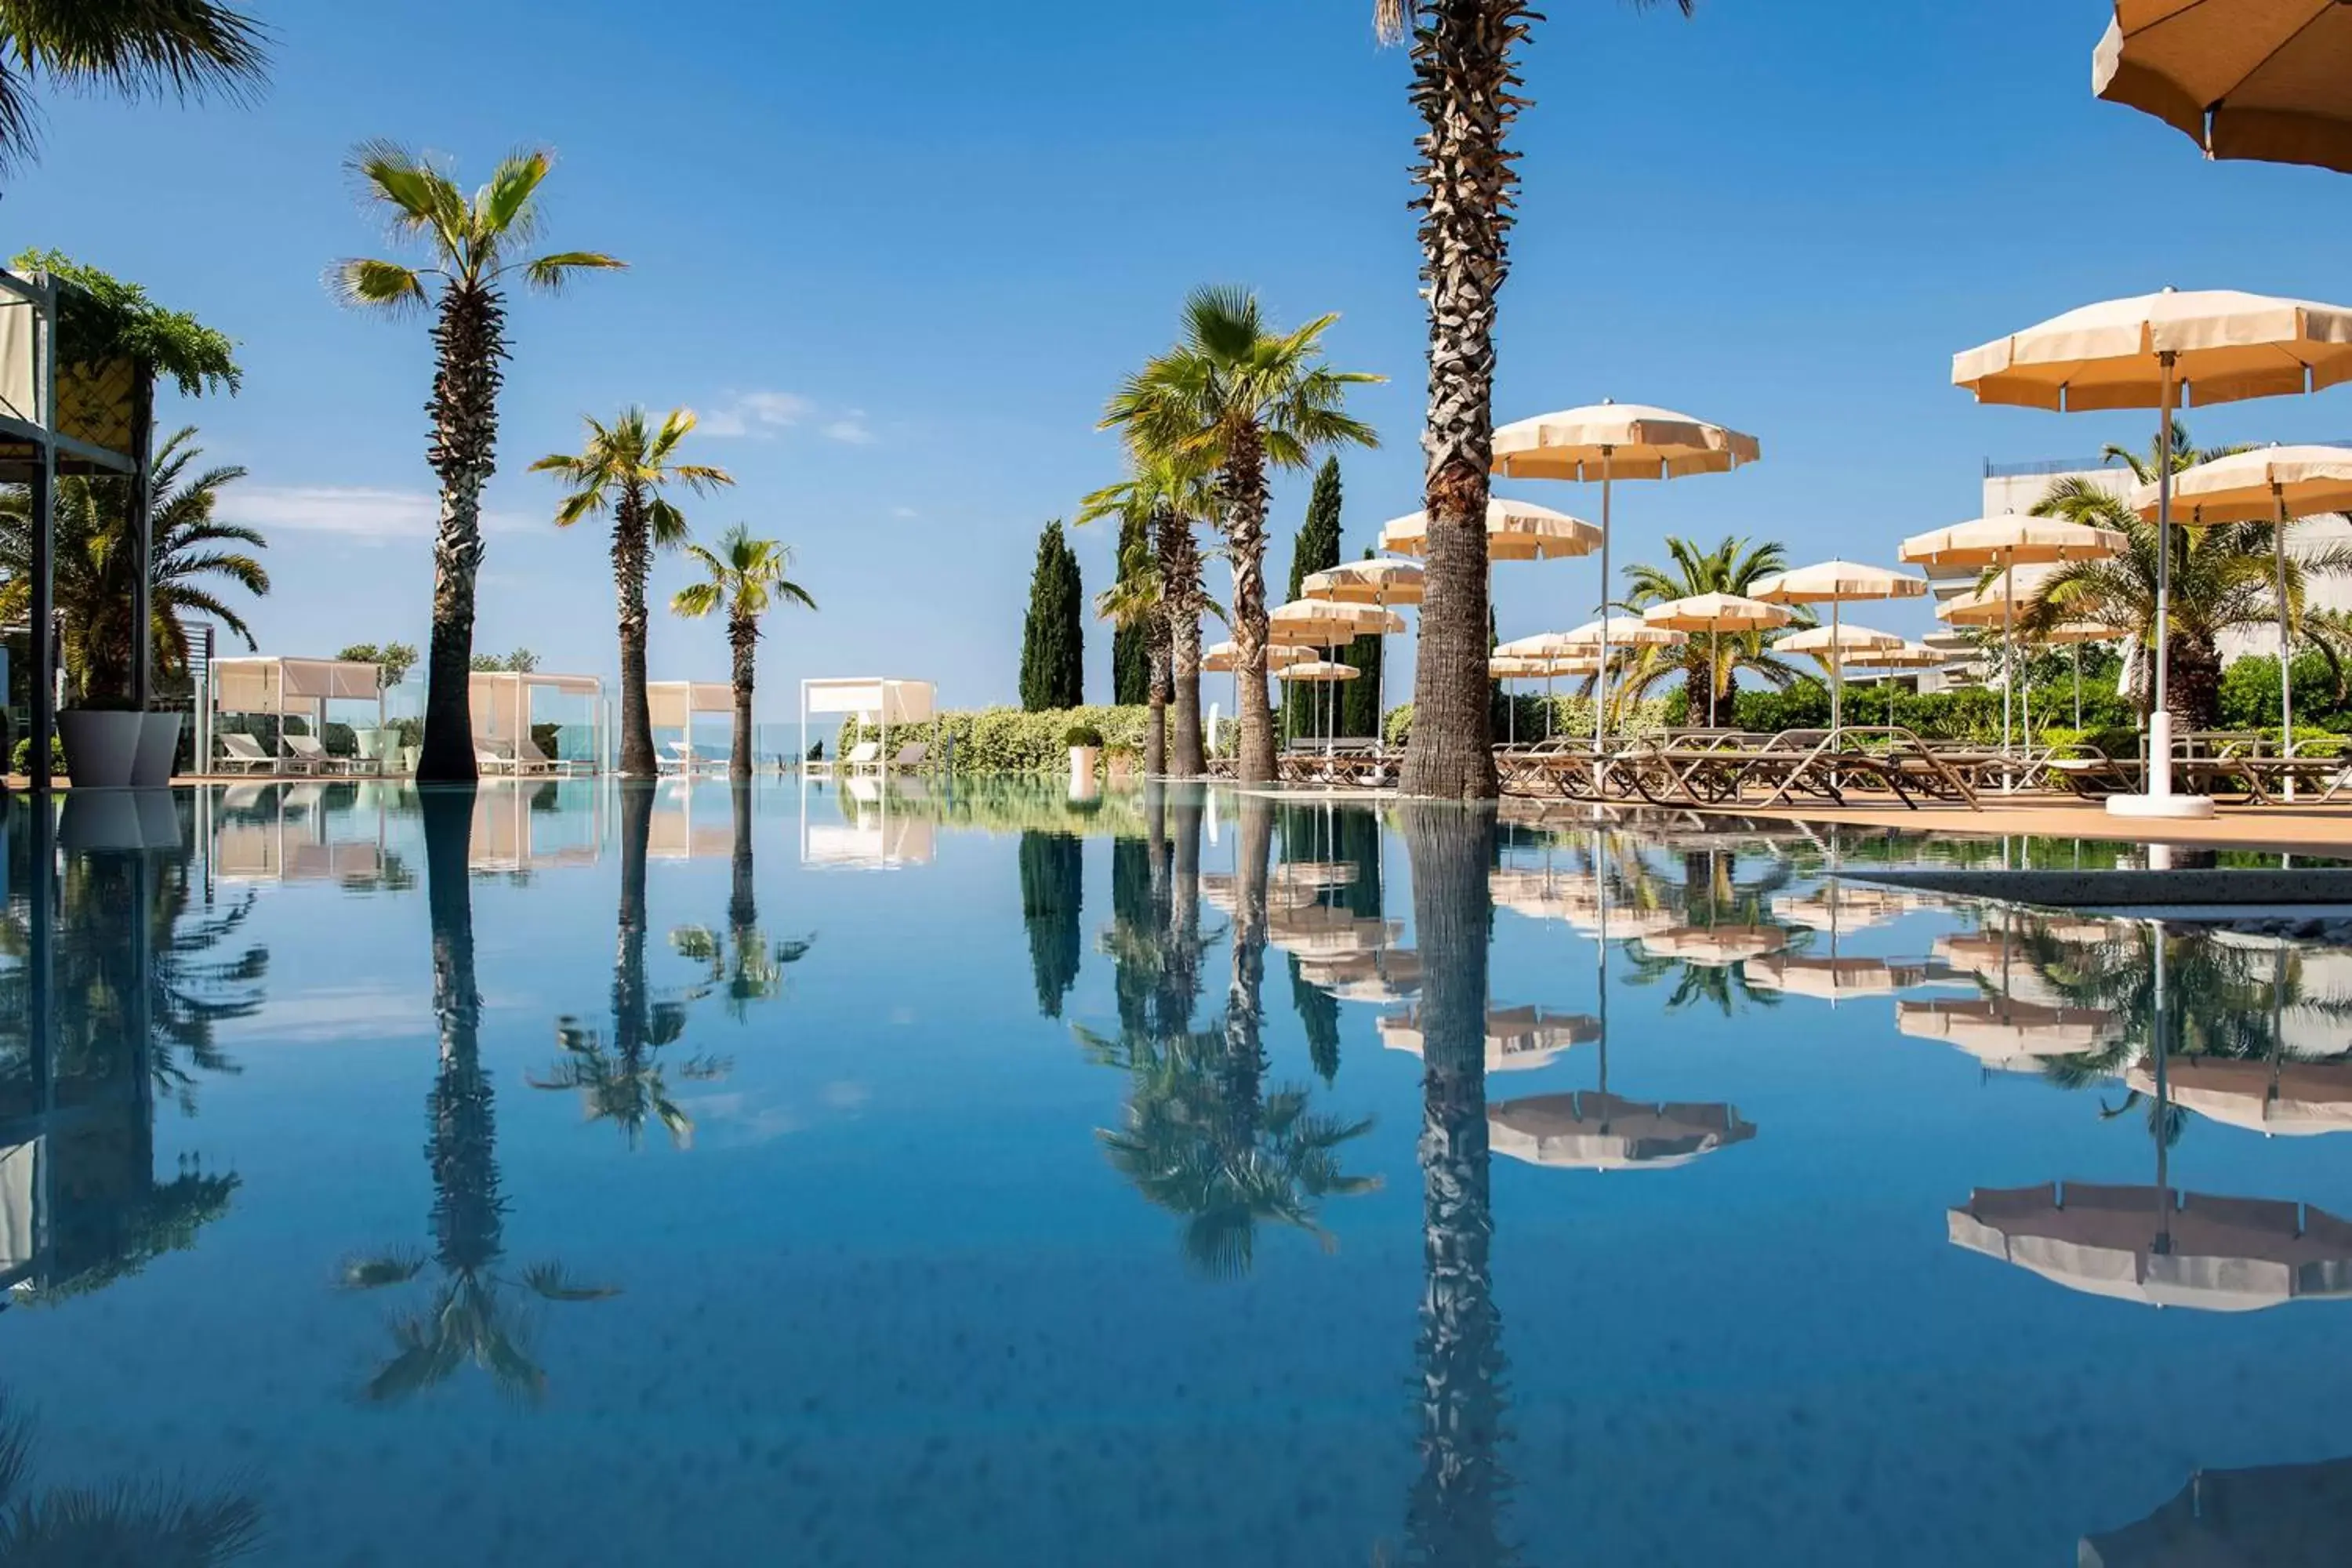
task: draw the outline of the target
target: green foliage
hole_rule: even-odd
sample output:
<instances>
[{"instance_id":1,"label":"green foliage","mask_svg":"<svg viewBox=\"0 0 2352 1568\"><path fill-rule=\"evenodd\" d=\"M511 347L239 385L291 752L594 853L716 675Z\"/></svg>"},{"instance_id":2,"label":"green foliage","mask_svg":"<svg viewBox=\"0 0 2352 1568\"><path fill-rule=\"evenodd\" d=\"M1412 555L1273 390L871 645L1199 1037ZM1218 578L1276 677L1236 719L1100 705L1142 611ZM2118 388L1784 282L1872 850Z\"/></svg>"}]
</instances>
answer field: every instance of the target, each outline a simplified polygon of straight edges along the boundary
<instances>
[{"instance_id":1,"label":"green foliage","mask_svg":"<svg viewBox=\"0 0 2352 1568\"><path fill-rule=\"evenodd\" d=\"M526 647L519 647L507 655L476 654L471 657L468 668L477 673L530 673L536 670L539 662L537 654Z\"/></svg>"},{"instance_id":2,"label":"green foliage","mask_svg":"<svg viewBox=\"0 0 2352 1568\"><path fill-rule=\"evenodd\" d=\"M10 771L16 775L27 775L29 772L32 741L27 735L15 742L11 755ZM51 741L51 771L53 775L63 776L68 771L68 764L61 740L53 734Z\"/></svg>"},{"instance_id":3,"label":"green foliage","mask_svg":"<svg viewBox=\"0 0 2352 1568\"><path fill-rule=\"evenodd\" d=\"M1058 519L1049 522L1041 535L1024 635L1019 687L1023 710L1035 713L1080 706L1084 702L1083 588L1078 565Z\"/></svg>"},{"instance_id":4,"label":"green foliage","mask_svg":"<svg viewBox=\"0 0 2352 1568\"><path fill-rule=\"evenodd\" d=\"M1105 743L1104 732L1097 726L1087 723L1077 723L1070 726L1065 732L1064 740L1070 748L1101 748Z\"/></svg>"},{"instance_id":5,"label":"green foliage","mask_svg":"<svg viewBox=\"0 0 2352 1568\"><path fill-rule=\"evenodd\" d=\"M1068 764L1066 735L1074 725L1083 724L1101 731L1105 749L1112 755L1140 756L1149 710L1145 707L1092 707L1033 713L1007 707L941 711L938 722L943 742L952 741L957 772L975 773L1066 773ZM844 752L863 741L879 739L878 728L852 720L845 722L837 744ZM894 725L894 740L902 734L916 738L929 734L929 725L911 731ZM939 760L942 748L933 748L932 759Z\"/></svg>"},{"instance_id":6,"label":"green foliage","mask_svg":"<svg viewBox=\"0 0 2352 1568\"><path fill-rule=\"evenodd\" d=\"M399 686L420 658L417 647L404 643L391 642L383 644L362 643L346 646L335 657L341 660L376 664L381 670L383 684L387 687Z\"/></svg>"},{"instance_id":7,"label":"green foliage","mask_svg":"<svg viewBox=\"0 0 2352 1568\"><path fill-rule=\"evenodd\" d=\"M18 272L42 271L68 285L58 296L58 359L61 365L96 365L121 358L131 358L160 377L169 377L186 396L223 388L234 395L241 385L241 371L234 359L234 341L183 311L171 310L150 300L142 286L123 281L97 268L77 263L56 249L29 249L15 257L10 268Z\"/></svg>"},{"instance_id":8,"label":"green foliage","mask_svg":"<svg viewBox=\"0 0 2352 1568\"><path fill-rule=\"evenodd\" d=\"M1286 601L1299 599L1306 576L1338 566L1341 558L1342 487L1338 458L1327 457L1316 474L1307 507L1292 552ZM1280 732L1291 740L1322 733L1325 694L1316 688L1285 686Z\"/></svg>"},{"instance_id":9,"label":"green foliage","mask_svg":"<svg viewBox=\"0 0 2352 1568\"><path fill-rule=\"evenodd\" d=\"M1115 627L1112 648L1113 701L1119 706L1148 703L1150 694L1151 627L1143 617L1121 617ZM1118 582L1125 585L1154 570L1148 516L1138 510L1122 516L1118 545Z\"/></svg>"},{"instance_id":10,"label":"green foliage","mask_svg":"<svg viewBox=\"0 0 2352 1568\"><path fill-rule=\"evenodd\" d=\"M2275 729L2280 712L2279 668L2274 656L2251 656L2233 661L2224 671L2221 690L2221 725L2231 730ZM2352 712L2337 698L2336 679L2326 660L2319 654L2307 652L2291 662L2294 712L2300 730L2305 721L2336 732L2352 732Z\"/></svg>"},{"instance_id":11,"label":"green foliage","mask_svg":"<svg viewBox=\"0 0 2352 1568\"><path fill-rule=\"evenodd\" d=\"M1074 985L1082 963L1083 944L1079 927L1083 885L1083 841L1070 833L1024 830L1019 843L1018 862L1024 920L1029 943L1036 997L1041 1016L1060 1017L1064 999Z\"/></svg>"}]
</instances>

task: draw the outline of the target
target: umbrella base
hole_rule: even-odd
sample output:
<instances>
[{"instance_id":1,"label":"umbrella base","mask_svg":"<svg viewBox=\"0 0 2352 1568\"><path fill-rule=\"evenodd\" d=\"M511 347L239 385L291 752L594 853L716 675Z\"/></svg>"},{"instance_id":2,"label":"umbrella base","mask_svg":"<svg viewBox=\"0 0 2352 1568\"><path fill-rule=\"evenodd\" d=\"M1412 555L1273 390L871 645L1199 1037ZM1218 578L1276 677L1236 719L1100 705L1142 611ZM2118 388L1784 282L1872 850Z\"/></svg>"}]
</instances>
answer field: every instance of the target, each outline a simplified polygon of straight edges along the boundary
<instances>
[{"instance_id":1,"label":"umbrella base","mask_svg":"<svg viewBox=\"0 0 2352 1568\"><path fill-rule=\"evenodd\" d=\"M2130 818L2183 820L2211 818L2214 815L2215 804L2211 798L2194 795L2117 795L2108 796L2105 803L2108 815Z\"/></svg>"}]
</instances>

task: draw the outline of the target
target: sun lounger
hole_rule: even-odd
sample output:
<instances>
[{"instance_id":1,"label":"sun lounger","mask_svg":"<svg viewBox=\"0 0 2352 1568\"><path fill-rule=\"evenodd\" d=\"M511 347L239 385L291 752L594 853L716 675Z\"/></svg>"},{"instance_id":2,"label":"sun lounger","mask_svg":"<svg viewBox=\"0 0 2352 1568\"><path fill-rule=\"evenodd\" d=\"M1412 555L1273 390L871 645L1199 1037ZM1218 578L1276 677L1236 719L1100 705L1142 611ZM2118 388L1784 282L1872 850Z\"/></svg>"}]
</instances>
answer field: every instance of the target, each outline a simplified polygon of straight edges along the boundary
<instances>
[{"instance_id":1,"label":"sun lounger","mask_svg":"<svg viewBox=\"0 0 2352 1568\"><path fill-rule=\"evenodd\" d=\"M893 771L914 771L922 767L928 755L928 744L924 742L912 742L901 747L891 760L889 766Z\"/></svg>"},{"instance_id":2,"label":"sun lounger","mask_svg":"<svg viewBox=\"0 0 2352 1568\"><path fill-rule=\"evenodd\" d=\"M263 770L276 771L277 763L250 735L233 731L221 733L217 738L221 752L215 765L224 773L233 770L247 773Z\"/></svg>"},{"instance_id":3,"label":"sun lounger","mask_svg":"<svg viewBox=\"0 0 2352 1568\"><path fill-rule=\"evenodd\" d=\"M477 741L475 747L475 756L478 773L486 776L493 774L512 774L517 771L513 757L499 748L499 742Z\"/></svg>"},{"instance_id":4,"label":"sun lounger","mask_svg":"<svg viewBox=\"0 0 2352 1568\"><path fill-rule=\"evenodd\" d=\"M518 738L514 747L514 771L519 774L546 774L570 772L570 764L547 756L529 736Z\"/></svg>"},{"instance_id":5,"label":"sun lounger","mask_svg":"<svg viewBox=\"0 0 2352 1568\"><path fill-rule=\"evenodd\" d=\"M293 771L314 773L347 771L348 759L338 758L329 753L320 741L315 736L288 733L280 735L280 742L298 766Z\"/></svg>"}]
</instances>

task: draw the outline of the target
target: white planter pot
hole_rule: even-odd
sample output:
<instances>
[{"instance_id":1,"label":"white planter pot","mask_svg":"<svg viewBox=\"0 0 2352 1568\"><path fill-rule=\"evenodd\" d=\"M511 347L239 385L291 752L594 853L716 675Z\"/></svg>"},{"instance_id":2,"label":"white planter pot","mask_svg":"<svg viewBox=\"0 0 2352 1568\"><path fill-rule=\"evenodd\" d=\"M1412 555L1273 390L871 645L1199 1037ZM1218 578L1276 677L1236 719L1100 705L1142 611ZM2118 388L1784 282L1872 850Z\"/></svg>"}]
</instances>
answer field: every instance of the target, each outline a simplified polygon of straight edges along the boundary
<instances>
[{"instance_id":1,"label":"white planter pot","mask_svg":"<svg viewBox=\"0 0 2352 1568\"><path fill-rule=\"evenodd\" d=\"M398 749L398 770L404 774L415 775L421 755L421 746L403 746Z\"/></svg>"},{"instance_id":2,"label":"white planter pot","mask_svg":"<svg viewBox=\"0 0 2352 1568\"><path fill-rule=\"evenodd\" d=\"M1069 751L1070 767L1070 795L1073 799L1091 799L1097 792L1097 777L1100 749L1089 747L1071 747Z\"/></svg>"},{"instance_id":3,"label":"white planter pot","mask_svg":"<svg viewBox=\"0 0 2352 1568\"><path fill-rule=\"evenodd\" d=\"M184 716L176 711L142 713L138 747L130 781L134 787L157 788L169 785Z\"/></svg>"},{"instance_id":4,"label":"white planter pot","mask_svg":"<svg viewBox=\"0 0 2352 1568\"><path fill-rule=\"evenodd\" d=\"M58 731L64 748L71 784L77 788L127 786L131 781L146 716L137 712L75 710L57 715Z\"/></svg>"}]
</instances>

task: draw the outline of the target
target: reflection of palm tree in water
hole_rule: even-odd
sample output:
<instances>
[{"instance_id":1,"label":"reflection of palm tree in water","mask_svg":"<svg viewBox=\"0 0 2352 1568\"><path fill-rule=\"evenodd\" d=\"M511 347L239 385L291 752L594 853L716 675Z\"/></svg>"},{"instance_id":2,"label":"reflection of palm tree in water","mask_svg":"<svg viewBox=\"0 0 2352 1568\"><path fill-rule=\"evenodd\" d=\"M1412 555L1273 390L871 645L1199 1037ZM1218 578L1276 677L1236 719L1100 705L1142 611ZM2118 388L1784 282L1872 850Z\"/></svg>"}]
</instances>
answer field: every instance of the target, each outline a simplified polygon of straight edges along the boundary
<instances>
[{"instance_id":1,"label":"reflection of palm tree in water","mask_svg":"<svg viewBox=\"0 0 2352 1568\"><path fill-rule=\"evenodd\" d=\"M626 780L618 786L621 879L617 942L610 999L611 1031L605 1035L568 1016L558 1020L556 1038L565 1056L543 1076L527 1079L534 1089L579 1091L588 1120L609 1121L619 1127L631 1148L638 1147L647 1121L657 1121L678 1148L691 1143L693 1119L672 1095L662 1050L684 1037L688 1004L706 993L699 987L680 997L655 998L647 975L646 870L654 789L650 783ZM698 1081L722 1078L730 1065L722 1058L697 1055L678 1064L680 1078Z\"/></svg>"},{"instance_id":2,"label":"reflection of palm tree in water","mask_svg":"<svg viewBox=\"0 0 2352 1568\"><path fill-rule=\"evenodd\" d=\"M1339 1167L1339 1148L1369 1130L1370 1122L1347 1123L1312 1113L1310 1091L1292 1085L1265 1090L1259 1007L1265 935L1266 857L1271 837L1268 802L1244 799L1237 832L1233 976L1224 1013L1202 1030L1188 1026L1198 971L1197 906L1187 900L1179 916L1177 900L1188 885L1197 889L1197 844L1187 849L1187 833L1198 833L1199 813L1179 807L1173 885L1166 914L1135 921L1130 929L1167 931L1165 939L1118 950L1128 963L1162 955L1181 976L1112 1041L1081 1028L1078 1035L1097 1060L1126 1069L1132 1082L1125 1127L1101 1134L1111 1161L1150 1201L1185 1218L1184 1251L1194 1267L1213 1278L1236 1278L1253 1266L1256 1228L1264 1222L1293 1226L1330 1243L1318 1218L1321 1199L1371 1190L1375 1179L1349 1175ZM1144 994L1139 977L1120 985L1122 998Z\"/></svg>"},{"instance_id":3,"label":"reflection of palm tree in water","mask_svg":"<svg viewBox=\"0 0 2352 1568\"><path fill-rule=\"evenodd\" d=\"M34 1436L29 1419L12 1411L7 1396L0 1394L0 1563L34 1568L210 1568L246 1557L260 1538L261 1511L255 1500L239 1492L197 1493L160 1482L120 1482L104 1488L69 1487L28 1493Z\"/></svg>"},{"instance_id":4,"label":"reflection of palm tree in water","mask_svg":"<svg viewBox=\"0 0 2352 1568\"><path fill-rule=\"evenodd\" d=\"M1418 1151L1424 1182L1424 1284L1418 1343L1421 1472L1411 1492L1405 1523L1408 1560L1451 1568L1495 1568L1518 1560L1503 1531L1513 1480L1501 1458L1507 1367L1489 1267L1492 1233L1484 1034L1491 904L1486 879L1493 854L1492 814L1444 805L1406 805L1403 826L1412 865L1415 924L1425 974L1419 1013L1424 1041L1423 1124Z\"/></svg>"},{"instance_id":5,"label":"reflection of palm tree in water","mask_svg":"<svg viewBox=\"0 0 2352 1568\"><path fill-rule=\"evenodd\" d=\"M371 1401L394 1401L445 1381L470 1359L505 1393L536 1399L545 1389L546 1374L529 1355L527 1330L512 1315L500 1291L516 1287L547 1301L600 1300L614 1289L574 1285L554 1262L531 1266L511 1279L500 1274L505 1205L497 1162L493 1088L478 1051L482 1003L476 980L467 860L474 789L460 786L421 790L420 808L427 846L428 909L432 933L433 997L438 1029L438 1067L427 1104L429 1137L426 1152L435 1188L431 1216L439 1280L425 1309L392 1320L396 1352L380 1367L362 1391ZM414 1253L396 1251L345 1263L342 1282L352 1289L369 1289L405 1284L423 1273L427 1259Z\"/></svg>"},{"instance_id":6,"label":"reflection of palm tree in water","mask_svg":"<svg viewBox=\"0 0 2352 1568\"><path fill-rule=\"evenodd\" d=\"M733 833L730 859L730 888L725 939L706 926L687 925L671 931L671 945L683 956L707 968L707 984L722 995L729 1016L740 1024L748 1020L751 1005L782 996L787 986L786 968L807 955L814 936L772 942L760 927L755 885L750 783L739 780L731 785Z\"/></svg>"}]
</instances>

